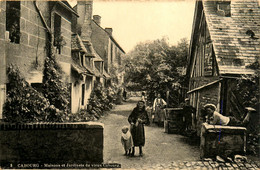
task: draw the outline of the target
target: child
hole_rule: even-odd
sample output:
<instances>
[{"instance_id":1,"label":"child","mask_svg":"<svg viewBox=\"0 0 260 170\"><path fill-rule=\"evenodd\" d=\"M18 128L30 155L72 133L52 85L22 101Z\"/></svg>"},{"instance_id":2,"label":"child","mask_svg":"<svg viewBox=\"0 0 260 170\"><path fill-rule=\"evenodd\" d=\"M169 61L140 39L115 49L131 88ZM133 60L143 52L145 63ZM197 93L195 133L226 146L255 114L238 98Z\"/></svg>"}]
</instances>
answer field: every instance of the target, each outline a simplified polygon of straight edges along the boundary
<instances>
[{"instance_id":1,"label":"child","mask_svg":"<svg viewBox=\"0 0 260 170\"><path fill-rule=\"evenodd\" d=\"M125 125L122 129L122 133L121 140L123 146L125 150L125 154L123 155L130 155L131 151L131 149L133 146L133 142L131 134L129 131L129 128L126 126Z\"/></svg>"}]
</instances>

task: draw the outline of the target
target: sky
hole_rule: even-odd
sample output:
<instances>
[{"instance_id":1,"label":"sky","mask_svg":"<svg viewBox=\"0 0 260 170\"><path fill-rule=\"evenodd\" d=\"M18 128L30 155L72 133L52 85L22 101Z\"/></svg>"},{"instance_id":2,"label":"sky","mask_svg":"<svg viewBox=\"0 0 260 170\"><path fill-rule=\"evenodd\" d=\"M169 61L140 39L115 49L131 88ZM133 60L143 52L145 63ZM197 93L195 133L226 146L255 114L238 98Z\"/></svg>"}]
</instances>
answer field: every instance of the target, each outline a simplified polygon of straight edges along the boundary
<instances>
[{"instance_id":1,"label":"sky","mask_svg":"<svg viewBox=\"0 0 260 170\"><path fill-rule=\"evenodd\" d=\"M169 40L169 44L176 45L181 38L186 38L189 40L191 36L191 31L193 22L193 18L195 6L195 0L166 0L162 1L134 0L116 0L96 1L94 0L93 5L93 15L101 15L101 25L103 28L108 27L113 28L113 36L123 49L127 52L134 48L137 43L152 40L159 39L166 36ZM69 1L73 7L76 3L76 0L69 0Z\"/></svg>"}]
</instances>

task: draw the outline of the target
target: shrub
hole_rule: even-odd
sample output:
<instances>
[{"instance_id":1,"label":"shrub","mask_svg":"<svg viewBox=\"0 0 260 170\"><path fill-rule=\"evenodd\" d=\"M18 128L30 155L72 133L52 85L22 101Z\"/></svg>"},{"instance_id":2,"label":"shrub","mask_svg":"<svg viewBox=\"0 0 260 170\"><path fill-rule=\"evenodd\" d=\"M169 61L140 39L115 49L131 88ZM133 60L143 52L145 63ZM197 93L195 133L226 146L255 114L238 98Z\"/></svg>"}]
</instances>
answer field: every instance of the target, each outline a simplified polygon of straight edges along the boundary
<instances>
[{"instance_id":1,"label":"shrub","mask_svg":"<svg viewBox=\"0 0 260 170\"><path fill-rule=\"evenodd\" d=\"M18 68L12 65L10 65L7 70L8 79L9 79L8 89L6 103L5 101L3 112L4 120L10 122L33 122L44 121L48 116L46 113L46 111L49 106L50 105L48 101L42 94L38 92L34 89L26 82L24 78L22 78L20 72Z\"/></svg>"},{"instance_id":2,"label":"shrub","mask_svg":"<svg viewBox=\"0 0 260 170\"><path fill-rule=\"evenodd\" d=\"M64 117L69 111L69 93L68 88L66 84L62 82L61 69L56 61L54 54L49 56L45 58L44 70L43 75L44 73L43 80L43 93L45 97L49 100L50 104L54 106L65 114Z\"/></svg>"},{"instance_id":3,"label":"shrub","mask_svg":"<svg viewBox=\"0 0 260 170\"><path fill-rule=\"evenodd\" d=\"M106 111L110 110L113 106L112 102L115 101L115 94L112 88L107 88L109 89L104 88L101 83L99 83L95 82L94 88L92 92L91 93L89 101L88 112L98 118L105 113L103 112Z\"/></svg>"}]
</instances>

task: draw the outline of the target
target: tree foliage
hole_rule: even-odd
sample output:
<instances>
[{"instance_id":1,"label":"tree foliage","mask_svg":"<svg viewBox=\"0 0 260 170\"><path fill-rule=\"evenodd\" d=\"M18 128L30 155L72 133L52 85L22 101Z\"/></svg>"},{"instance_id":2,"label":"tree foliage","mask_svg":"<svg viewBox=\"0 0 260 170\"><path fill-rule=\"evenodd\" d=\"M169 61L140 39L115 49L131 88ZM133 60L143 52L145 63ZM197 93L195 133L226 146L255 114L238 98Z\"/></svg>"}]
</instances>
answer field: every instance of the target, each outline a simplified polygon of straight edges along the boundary
<instances>
[{"instance_id":1,"label":"tree foliage","mask_svg":"<svg viewBox=\"0 0 260 170\"><path fill-rule=\"evenodd\" d=\"M21 74L18 68L12 65L10 65L7 70L8 80L9 80L7 96L3 111L4 120L10 122L20 123L25 122L34 122L43 121L47 119L48 119L48 115L46 113L47 110L49 110L50 104L48 100L40 93L30 86L21 75Z\"/></svg>"},{"instance_id":2,"label":"tree foliage","mask_svg":"<svg viewBox=\"0 0 260 170\"><path fill-rule=\"evenodd\" d=\"M167 90L171 90L173 95L175 92L177 96L178 91L175 87L180 85L183 80L183 76L178 70L186 65L187 61L188 49L188 43L186 39L182 39L178 44L174 46L170 46L166 38L160 39L148 42L140 43L126 56L123 62L125 66L126 73L125 78L126 85L128 89L137 90L143 90L147 91L148 95L148 99L152 100L154 97L156 92L161 93L164 98ZM177 101L172 101L173 104L177 104Z\"/></svg>"},{"instance_id":3,"label":"tree foliage","mask_svg":"<svg viewBox=\"0 0 260 170\"><path fill-rule=\"evenodd\" d=\"M44 65L44 69L43 74L44 74L43 79L43 93L45 97L49 100L50 104L54 106L65 114L69 113L69 93L67 85L62 81L62 73L61 69L56 60L55 56L51 53L46 57Z\"/></svg>"},{"instance_id":4,"label":"tree foliage","mask_svg":"<svg viewBox=\"0 0 260 170\"><path fill-rule=\"evenodd\" d=\"M255 70L255 74L251 75L245 75L240 79L238 79L237 86L235 90L239 95L242 99L243 103L241 104L246 107L252 107L256 109L259 113L259 102L260 104L259 98L260 100L259 91L259 74L260 76L259 67L259 61L257 60L252 64L247 67L254 70Z\"/></svg>"}]
</instances>

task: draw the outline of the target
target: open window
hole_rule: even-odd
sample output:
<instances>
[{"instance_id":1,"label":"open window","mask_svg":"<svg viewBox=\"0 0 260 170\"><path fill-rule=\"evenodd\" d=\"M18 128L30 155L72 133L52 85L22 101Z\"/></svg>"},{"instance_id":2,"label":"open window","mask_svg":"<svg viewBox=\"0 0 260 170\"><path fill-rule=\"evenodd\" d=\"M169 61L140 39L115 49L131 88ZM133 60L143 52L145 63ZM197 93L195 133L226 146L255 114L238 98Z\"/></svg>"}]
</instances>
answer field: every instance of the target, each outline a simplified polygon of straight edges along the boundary
<instances>
[{"instance_id":1,"label":"open window","mask_svg":"<svg viewBox=\"0 0 260 170\"><path fill-rule=\"evenodd\" d=\"M6 4L6 31L9 31L9 38L11 41L11 42L19 44L20 42L20 9L21 9L20 5L20 1L7 1Z\"/></svg>"}]
</instances>

